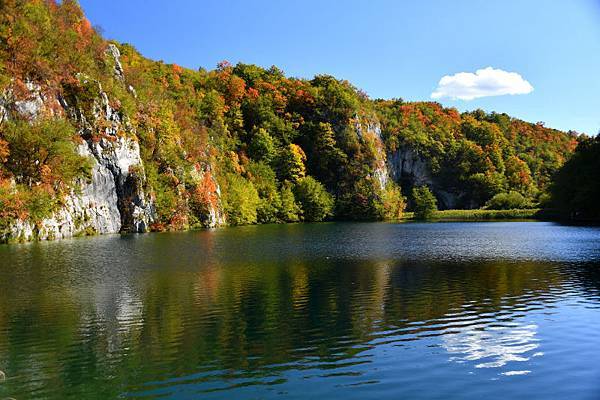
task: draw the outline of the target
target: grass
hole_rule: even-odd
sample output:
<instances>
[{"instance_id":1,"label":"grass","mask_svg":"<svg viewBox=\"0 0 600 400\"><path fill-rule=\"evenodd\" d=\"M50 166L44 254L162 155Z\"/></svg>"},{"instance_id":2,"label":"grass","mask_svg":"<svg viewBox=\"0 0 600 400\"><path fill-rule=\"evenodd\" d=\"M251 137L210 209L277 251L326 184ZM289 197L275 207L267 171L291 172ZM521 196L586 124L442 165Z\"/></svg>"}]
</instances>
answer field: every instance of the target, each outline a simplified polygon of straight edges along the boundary
<instances>
[{"instance_id":1,"label":"grass","mask_svg":"<svg viewBox=\"0 0 600 400\"><path fill-rule=\"evenodd\" d=\"M434 212L433 216L430 220L445 221L464 221L499 220L522 219L547 219L551 216L545 211L541 209L523 209L501 210L475 209L473 210L444 210ZM414 213L410 212L407 212L403 214L402 220L414 220Z\"/></svg>"}]
</instances>

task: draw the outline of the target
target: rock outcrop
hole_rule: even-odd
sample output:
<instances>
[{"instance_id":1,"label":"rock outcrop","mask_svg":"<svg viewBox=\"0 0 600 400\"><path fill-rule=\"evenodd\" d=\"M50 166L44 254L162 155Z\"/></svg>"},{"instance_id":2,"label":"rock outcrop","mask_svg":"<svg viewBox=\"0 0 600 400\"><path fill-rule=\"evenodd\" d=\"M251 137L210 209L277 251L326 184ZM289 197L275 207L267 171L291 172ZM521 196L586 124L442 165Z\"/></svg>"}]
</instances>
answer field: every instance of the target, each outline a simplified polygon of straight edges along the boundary
<instances>
[{"instance_id":1,"label":"rock outcrop","mask_svg":"<svg viewBox=\"0 0 600 400\"><path fill-rule=\"evenodd\" d=\"M382 189L386 187L387 183L391 180L401 185L406 196L408 193L407 189L414 186L428 186L435 194L440 208L445 209L457 208L462 196L446 190L437 183L425 158L412 148L408 147L402 147L394 151L386 151L382 136L382 131L379 122L373 118L369 119L361 118L357 115L354 123L357 136L362 140L372 140L378 151L378 157L373 175Z\"/></svg>"},{"instance_id":2,"label":"rock outcrop","mask_svg":"<svg viewBox=\"0 0 600 400\"><path fill-rule=\"evenodd\" d=\"M384 143L382 137L381 125L375 118L368 118L363 120L356 114L354 121L355 130L358 137L364 141L371 140L377 151L377 158L375 168L373 172L373 176L379 184L380 188L384 189L389 181L390 175L388 168L387 156Z\"/></svg>"},{"instance_id":3,"label":"rock outcrop","mask_svg":"<svg viewBox=\"0 0 600 400\"><path fill-rule=\"evenodd\" d=\"M91 179L78 179L71 193L64 198L62 207L50 217L40 221L16 220L7 233L0 237L1 241L49 240L88 234L100 234L124 232L146 232L153 221L155 213L152 198L146 192L146 179L138 142L135 133L125 117L111 107L109 99L99 83L79 77L85 84L95 86L98 95L93 101L91 112L86 114L74 96L70 105L65 98L45 94L42 86L31 82L26 84L29 94L25 99L13 100L10 93L5 93L0 100L0 120L7 119L13 113L32 121L44 115L62 115L70 119L77 126L81 141L77 149L80 155L88 157L92 164ZM115 59L115 75L122 80L123 73L118 57L118 50L115 46L111 54ZM221 221L215 216L215 225Z\"/></svg>"},{"instance_id":4,"label":"rock outcrop","mask_svg":"<svg viewBox=\"0 0 600 400\"><path fill-rule=\"evenodd\" d=\"M428 186L434 193L438 201L438 207L442 209L450 209L457 208L461 200L461 195L449 191L438 183L432 174L426 159L413 149L409 147L402 147L387 154L389 176L402 186L406 195L406 188L417 186Z\"/></svg>"},{"instance_id":5,"label":"rock outcrop","mask_svg":"<svg viewBox=\"0 0 600 400\"><path fill-rule=\"evenodd\" d=\"M432 186L434 182L426 162L417 152L410 148L399 148L399 149L388 154L388 167L391 178L398 182L402 182L402 180L409 179L411 184L415 186L420 186L425 185Z\"/></svg>"}]
</instances>

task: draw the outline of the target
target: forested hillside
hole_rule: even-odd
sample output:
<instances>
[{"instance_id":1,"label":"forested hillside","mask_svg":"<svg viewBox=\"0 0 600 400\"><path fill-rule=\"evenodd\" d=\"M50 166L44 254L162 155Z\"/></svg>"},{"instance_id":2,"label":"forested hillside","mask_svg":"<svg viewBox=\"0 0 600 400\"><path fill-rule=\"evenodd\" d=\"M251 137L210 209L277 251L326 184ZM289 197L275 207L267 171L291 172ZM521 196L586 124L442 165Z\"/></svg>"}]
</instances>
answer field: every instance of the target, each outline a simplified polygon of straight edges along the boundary
<instances>
[{"instance_id":1,"label":"forested hillside","mask_svg":"<svg viewBox=\"0 0 600 400\"><path fill-rule=\"evenodd\" d=\"M479 111L465 113L430 102L411 103L400 100L373 100L350 83L324 74L309 80L288 77L275 66L265 69L254 65L221 63L213 70L193 70L145 58L131 45L106 41L96 32L75 1L31 0L2 0L0 14L0 234L7 238L99 233L122 230L135 231L177 229L206 226L341 219L396 219L412 200L405 197L414 186L429 185L442 208L480 208L498 193L519 192L533 206L547 190L552 176L577 146L578 136L498 114ZM60 227L67 219L71 227L67 234Z\"/></svg>"}]
</instances>

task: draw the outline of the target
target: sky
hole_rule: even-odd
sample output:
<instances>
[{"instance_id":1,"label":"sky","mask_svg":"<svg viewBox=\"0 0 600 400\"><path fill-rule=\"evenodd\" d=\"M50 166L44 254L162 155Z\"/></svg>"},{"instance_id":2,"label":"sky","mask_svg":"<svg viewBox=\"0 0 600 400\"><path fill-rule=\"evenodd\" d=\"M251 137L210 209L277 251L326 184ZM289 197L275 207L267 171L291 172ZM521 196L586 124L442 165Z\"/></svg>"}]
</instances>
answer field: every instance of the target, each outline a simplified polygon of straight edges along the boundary
<instances>
[{"instance_id":1,"label":"sky","mask_svg":"<svg viewBox=\"0 0 600 400\"><path fill-rule=\"evenodd\" d=\"M106 38L132 44L146 57L195 69L201 67L212 70L219 61L251 63L266 67L277 65L289 76L311 78L316 74L329 74L349 81L373 98L401 98L408 101L436 101L462 111L481 108L487 111L503 112L531 122L543 121L550 127L594 134L600 130L600 0L425 0L419 1L385 0L172 0L79 0L91 23L101 27Z\"/></svg>"}]
</instances>

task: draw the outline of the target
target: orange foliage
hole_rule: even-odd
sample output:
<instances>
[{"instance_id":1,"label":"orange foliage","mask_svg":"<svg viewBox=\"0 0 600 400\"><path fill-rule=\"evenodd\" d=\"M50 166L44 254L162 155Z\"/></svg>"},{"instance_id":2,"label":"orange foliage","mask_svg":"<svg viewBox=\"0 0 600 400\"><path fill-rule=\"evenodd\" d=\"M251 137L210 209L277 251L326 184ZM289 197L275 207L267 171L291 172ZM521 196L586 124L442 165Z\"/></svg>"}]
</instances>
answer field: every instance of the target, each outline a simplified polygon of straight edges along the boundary
<instances>
[{"instance_id":1,"label":"orange foliage","mask_svg":"<svg viewBox=\"0 0 600 400\"><path fill-rule=\"evenodd\" d=\"M9 148L9 146L7 142L0 138L0 162L6 162L10 153Z\"/></svg>"}]
</instances>

